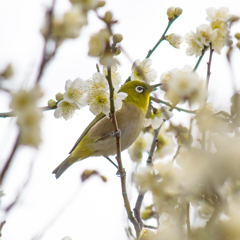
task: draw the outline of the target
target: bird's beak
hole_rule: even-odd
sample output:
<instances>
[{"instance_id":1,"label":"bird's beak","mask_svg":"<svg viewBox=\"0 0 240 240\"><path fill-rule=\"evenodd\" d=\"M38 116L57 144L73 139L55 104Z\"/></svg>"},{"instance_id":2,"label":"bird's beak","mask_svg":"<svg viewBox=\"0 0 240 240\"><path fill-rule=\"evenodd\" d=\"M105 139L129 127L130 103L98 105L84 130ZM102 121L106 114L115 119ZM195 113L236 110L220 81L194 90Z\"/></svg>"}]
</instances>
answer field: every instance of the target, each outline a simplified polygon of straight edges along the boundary
<instances>
[{"instance_id":1,"label":"bird's beak","mask_svg":"<svg viewBox=\"0 0 240 240\"><path fill-rule=\"evenodd\" d=\"M163 84L157 84L153 85L150 85L149 88L150 92L155 91L157 87L161 86Z\"/></svg>"}]
</instances>

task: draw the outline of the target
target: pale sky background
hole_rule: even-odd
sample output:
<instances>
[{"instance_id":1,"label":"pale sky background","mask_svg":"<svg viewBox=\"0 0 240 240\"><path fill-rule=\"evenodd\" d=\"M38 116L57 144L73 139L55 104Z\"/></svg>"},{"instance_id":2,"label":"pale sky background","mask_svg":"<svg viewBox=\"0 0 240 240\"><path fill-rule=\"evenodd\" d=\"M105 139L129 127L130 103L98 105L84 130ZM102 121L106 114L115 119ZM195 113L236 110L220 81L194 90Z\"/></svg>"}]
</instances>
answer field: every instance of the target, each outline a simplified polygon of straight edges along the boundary
<instances>
[{"instance_id":1,"label":"pale sky background","mask_svg":"<svg viewBox=\"0 0 240 240\"><path fill-rule=\"evenodd\" d=\"M7 217L7 222L3 228L3 240L29 240L44 230L43 240L60 240L65 236L71 236L72 240L85 239L123 240L127 238L124 230L127 220L121 193L120 180L116 175L116 169L103 158L91 158L73 165L57 180L51 173L56 166L67 157L69 151L87 125L94 117L87 108L83 108L72 120L54 119L53 111L45 112L42 124L42 134L43 142L38 151L27 147L19 147L1 190L7 195L2 198L2 207L6 206L12 201L28 176L29 164L33 159L33 175L29 184L22 194L19 202ZM137 58L143 60L149 51L160 38L167 24L166 12L168 7L174 6L183 8L183 13L172 26L168 33L178 33L183 36L190 31L195 31L199 25L206 23L206 8L211 7L228 7L232 14L240 15L240 0L204 0L200 1L174 0L165 1L161 0L109 0L100 13L110 10L119 22L114 28L114 32L123 34L124 38L122 45L134 62ZM44 12L52 2L48 0L0 0L0 71L9 63L13 64L16 76L4 85L15 91L21 87L27 88L33 86L43 47L43 39L39 32L43 22ZM49 99L54 97L57 92L64 92L65 81L69 79L73 81L77 77L84 79L90 78L96 70L97 59L87 56L89 37L100 30L104 26L91 11L89 17L89 25L83 28L80 37L74 40L68 40L63 43L53 60L47 66L40 83L45 94L38 106L46 106ZM220 55L214 54L209 89L209 99L217 109L228 110L230 104L229 97L233 92L231 83L230 72L225 55L227 48L225 47ZM155 69L158 73L157 83L162 73L176 67L181 68L188 64L194 67L197 60L194 56L189 58L185 53L187 44L183 43L180 50L174 49L165 40L151 57ZM17 132L15 119L0 119L0 168L11 151ZM109 180L104 184L98 177L94 177L84 183L80 183L80 174L86 169L96 169ZM120 71L124 80L130 75L132 63L122 53L118 58L121 64ZM10 97L5 93L0 91L0 112L9 111ZM233 61L238 64L234 71L234 79L240 88L239 70L240 54L238 49L233 52ZM137 192L127 176L128 192L132 209L136 200ZM66 0L56 0L56 12L62 13L69 9L71 4ZM197 72L205 80L207 70L208 52L207 51ZM122 154L123 164L128 174L135 166L129 159L127 151ZM173 121L188 124L185 114L174 111ZM240 30L239 22L232 27L232 34ZM45 227L54 220L53 225L45 231ZM0 221L5 219L3 212L0 212ZM151 204L151 198L147 196L147 201Z\"/></svg>"}]
</instances>

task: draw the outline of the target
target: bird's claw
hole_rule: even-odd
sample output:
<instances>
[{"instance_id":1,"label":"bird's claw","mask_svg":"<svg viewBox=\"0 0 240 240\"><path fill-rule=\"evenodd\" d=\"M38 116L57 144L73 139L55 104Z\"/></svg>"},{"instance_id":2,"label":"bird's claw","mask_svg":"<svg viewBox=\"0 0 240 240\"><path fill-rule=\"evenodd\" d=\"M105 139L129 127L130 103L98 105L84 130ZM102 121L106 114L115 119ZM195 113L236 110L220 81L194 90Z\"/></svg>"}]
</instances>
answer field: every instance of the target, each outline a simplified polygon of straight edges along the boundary
<instances>
[{"instance_id":1,"label":"bird's claw","mask_svg":"<svg viewBox=\"0 0 240 240\"><path fill-rule=\"evenodd\" d=\"M112 131L110 134L111 137L116 137L120 138L121 134L121 132L119 128L117 131Z\"/></svg>"},{"instance_id":2,"label":"bird's claw","mask_svg":"<svg viewBox=\"0 0 240 240\"><path fill-rule=\"evenodd\" d=\"M126 176L126 174L125 169L121 169L120 171L119 168L116 174L119 178L120 177Z\"/></svg>"}]
</instances>

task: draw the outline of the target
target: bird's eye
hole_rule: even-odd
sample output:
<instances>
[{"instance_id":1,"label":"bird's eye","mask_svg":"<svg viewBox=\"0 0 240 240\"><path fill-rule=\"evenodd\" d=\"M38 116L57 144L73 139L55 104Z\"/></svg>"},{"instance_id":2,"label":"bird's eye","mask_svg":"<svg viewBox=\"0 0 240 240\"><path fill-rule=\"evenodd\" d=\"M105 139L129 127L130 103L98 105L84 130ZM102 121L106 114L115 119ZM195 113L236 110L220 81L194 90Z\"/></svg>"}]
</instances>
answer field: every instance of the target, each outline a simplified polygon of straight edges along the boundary
<instances>
[{"instance_id":1,"label":"bird's eye","mask_svg":"<svg viewBox=\"0 0 240 240\"><path fill-rule=\"evenodd\" d=\"M145 90L144 89L142 86L138 86L135 88L136 92L141 93Z\"/></svg>"}]
</instances>

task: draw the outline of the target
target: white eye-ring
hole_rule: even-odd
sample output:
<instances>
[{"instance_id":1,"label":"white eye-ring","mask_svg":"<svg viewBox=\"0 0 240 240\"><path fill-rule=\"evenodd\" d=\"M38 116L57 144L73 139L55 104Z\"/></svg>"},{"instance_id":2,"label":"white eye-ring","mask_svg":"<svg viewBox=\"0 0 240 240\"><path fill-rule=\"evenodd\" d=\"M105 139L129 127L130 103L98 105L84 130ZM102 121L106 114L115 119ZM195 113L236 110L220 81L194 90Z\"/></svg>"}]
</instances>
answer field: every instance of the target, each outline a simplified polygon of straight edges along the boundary
<instances>
[{"instance_id":1,"label":"white eye-ring","mask_svg":"<svg viewBox=\"0 0 240 240\"><path fill-rule=\"evenodd\" d=\"M144 89L142 86L138 86L135 88L136 92L141 93L145 90Z\"/></svg>"}]
</instances>

